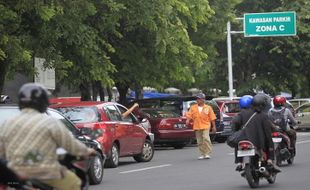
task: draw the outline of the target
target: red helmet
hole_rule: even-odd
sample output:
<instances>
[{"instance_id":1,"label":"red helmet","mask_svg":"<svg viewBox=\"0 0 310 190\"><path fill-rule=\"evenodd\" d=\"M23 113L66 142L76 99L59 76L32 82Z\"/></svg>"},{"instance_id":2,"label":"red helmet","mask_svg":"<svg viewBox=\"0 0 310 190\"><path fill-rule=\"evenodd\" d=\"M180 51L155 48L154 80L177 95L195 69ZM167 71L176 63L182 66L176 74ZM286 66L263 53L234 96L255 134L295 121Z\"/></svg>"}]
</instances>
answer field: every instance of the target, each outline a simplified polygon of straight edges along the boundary
<instances>
[{"instance_id":1,"label":"red helmet","mask_svg":"<svg viewBox=\"0 0 310 190\"><path fill-rule=\"evenodd\" d=\"M283 106L285 104L286 100L286 98L282 96L278 95L280 96L275 96L273 100L274 107L275 106Z\"/></svg>"}]
</instances>

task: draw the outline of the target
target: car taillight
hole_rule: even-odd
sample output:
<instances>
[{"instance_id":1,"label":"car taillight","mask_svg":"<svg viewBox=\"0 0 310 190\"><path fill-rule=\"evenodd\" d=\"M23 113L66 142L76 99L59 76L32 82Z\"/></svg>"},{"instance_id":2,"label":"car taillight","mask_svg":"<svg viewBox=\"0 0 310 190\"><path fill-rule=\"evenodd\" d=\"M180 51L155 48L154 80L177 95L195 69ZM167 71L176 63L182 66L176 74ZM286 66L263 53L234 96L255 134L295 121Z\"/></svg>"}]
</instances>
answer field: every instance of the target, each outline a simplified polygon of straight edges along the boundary
<instances>
[{"instance_id":1,"label":"car taillight","mask_svg":"<svg viewBox=\"0 0 310 190\"><path fill-rule=\"evenodd\" d=\"M254 145L248 142L240 142L238 146L238 149L241 150L246 150L254 148L253 146Z\"/></svg>"},{"instance_id":2,"label":"car taillight","mask_svg":"<svg viewBox=\"0 0 310 190\"><path fill-rule=\"evenodd\" d=\"M171 125L172 124L166 121L167 120L162 120L159 125L161 127L170 127Z\"/></svg>"},{"instance_id":3,"label":"car taillight","mask_svg":"<svg viewBox=\"0 0 310 190\"><path fill-rule=\"evenodd\" d=\"M280 137L282 135L278 132L273 132L272 135L272 137Z\"/></svg>"}]
</instances>

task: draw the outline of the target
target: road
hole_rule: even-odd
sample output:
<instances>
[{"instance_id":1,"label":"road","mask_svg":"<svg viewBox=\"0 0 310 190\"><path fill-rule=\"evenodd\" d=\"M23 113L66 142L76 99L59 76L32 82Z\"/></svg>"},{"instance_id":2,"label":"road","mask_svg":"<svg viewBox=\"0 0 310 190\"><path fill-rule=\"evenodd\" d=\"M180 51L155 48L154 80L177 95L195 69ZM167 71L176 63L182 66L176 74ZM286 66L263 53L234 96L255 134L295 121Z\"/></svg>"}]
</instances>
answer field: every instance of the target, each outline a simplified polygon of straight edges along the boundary
<instances>
[{"instance_id":1,"label":"road","mask_svg":"<svg viewBox=\"0 0 310 190\"><path fill-rule=\"evenodd\" d=\"M239 173L234 171L235 167L233 163L233 149L229 148L225 143L220 144L214 144L214 149L211 160L197 160L198 152L197 147L193 146L185 147L184 149L178 150L167 148L157 148L153 160L148 163L137 163L131 158L121 158L121 164L118 168L110 169L106 168L104 178L102 184L90 187L91 190L139 190L143 189L148 190L199 190L203 189L230 190L235 190L250 189L245 179L241 177ZM295 189L298 190L309 190L310 180L309 174L310 168L310 132L298 132L297 153L293 166L281 166L282 172L278 174L276 183L271 185L264 180L260 182L260 189L289 190Z\"/></svg>"}]
</instances>

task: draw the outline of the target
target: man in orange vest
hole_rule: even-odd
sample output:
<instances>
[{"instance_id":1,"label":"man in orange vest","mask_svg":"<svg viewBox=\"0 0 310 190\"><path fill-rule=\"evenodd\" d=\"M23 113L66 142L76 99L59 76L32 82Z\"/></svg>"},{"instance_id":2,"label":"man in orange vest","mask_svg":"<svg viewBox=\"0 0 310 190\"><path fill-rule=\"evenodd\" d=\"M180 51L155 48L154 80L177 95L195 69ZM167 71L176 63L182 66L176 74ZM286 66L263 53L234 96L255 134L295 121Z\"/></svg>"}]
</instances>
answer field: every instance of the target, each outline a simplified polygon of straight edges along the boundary
<instances>
[{"instance_id":1,"label":"man in orange vest","mask_svg":"<svg viewBox=\"0 0 310 190\"><path fill-rule=\"evenodd\" d=\"M195 132L198 146L201 156L197 159L210 159L210 154L212 150L212 145L209 134L210 131L215 132L216 132L216 123L215 125L216 116L211 106L205 104L205 94L201 93L200 93L196 95L197 100L197 104L192 105L186 115L187 118L186 123L188 126L191 120L193 121L193 128Z\"/></svg>"}]
</instances>

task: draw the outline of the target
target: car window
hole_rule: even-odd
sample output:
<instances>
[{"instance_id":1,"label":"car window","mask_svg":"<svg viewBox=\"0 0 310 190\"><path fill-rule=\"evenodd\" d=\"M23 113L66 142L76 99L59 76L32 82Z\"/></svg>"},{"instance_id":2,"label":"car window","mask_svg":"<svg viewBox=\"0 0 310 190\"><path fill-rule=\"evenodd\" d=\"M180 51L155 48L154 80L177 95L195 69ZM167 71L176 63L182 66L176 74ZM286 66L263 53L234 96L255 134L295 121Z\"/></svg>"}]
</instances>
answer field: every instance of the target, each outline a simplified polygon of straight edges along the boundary
<instances>
[{"instance_id":1,"label":"car window","mask_svg":"<svg viewBox=\"0 0 310 190\"><path fill-rule=\"evenodd\" d=\"M86 107L82 106L84 107L66 107L56 108L57 110L70 120L75 123L83 123L98 122L100 117L99 118L99 113L97 108L95 107Z\"/></svg>"},{"instance_id":2,"label":"car window","mask_svg":"<svg viewBox=\"0 0 310 190\"><path fill-rule=\"evenodd\" d=\"M61 121L71 132L75 135L79 134L79 130L67 119L59 113L55 111L51 110L49 110L47 111L48 115L49 115L54 118Z\"/></svg>"},{"instance_id":3,"label":"car window","mask_svg":"<svg viewBox=\"0 0 310 190\"><path fill-rule=\"evenodd\" d=\"M128 122L134 123L136 121L133 115L134 114L130 114L126 117L122 117L122 120ZM127 109L118 105L117 106L117 107L120 111L122 114L126 112L127 110Z\"/></svg>"},{"instance_id":4,"label":"car window","mask_svg":"<svg viewBox=\"0 0 310 190\"><path fill-rule=\"evenodd\" d=\"M224 108L222 109L224 109L226 113L238 113L240 112L240 108L239 103L225 103Z\"/></svg>"},{"instance_id":5,"label":"car window","mask_svg":"<svg viewBox=\"0 0 310 190\"><path fill-rule=\"evenodd\" d=\"M142 113L151 118L175 118L180 117L178 116L180 115L175 112L170 110L158 109L141 109Z\"/></svg>"},{"instance_id":6,"label":"car window","mask_svg":"<svg viewBox=\"0 0 310 190\"><path fill-rule=\"evenodd\" d=\"M105 109L108 114L108 118L109 116L110 120L115 121L122 121L122 119L121 115L117 109L114 105L107 105L105 108Z\"/></svg>"},{"instance_id":7,"label":"car window","mask_svg":"<svg viewBox=\"0 0 310 190\"><path fill-rule=\"evenodd\" d=\"M305 105L301 107L300 108L298 111L299 112L310 112L310 103L309 105Z\"/></svg>"}]
</instances>

